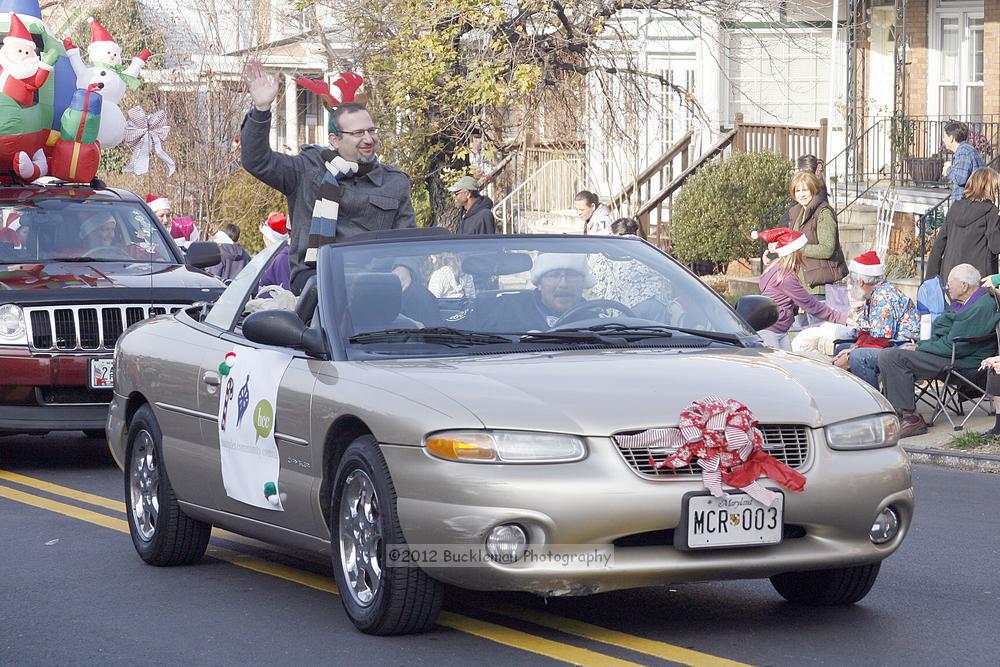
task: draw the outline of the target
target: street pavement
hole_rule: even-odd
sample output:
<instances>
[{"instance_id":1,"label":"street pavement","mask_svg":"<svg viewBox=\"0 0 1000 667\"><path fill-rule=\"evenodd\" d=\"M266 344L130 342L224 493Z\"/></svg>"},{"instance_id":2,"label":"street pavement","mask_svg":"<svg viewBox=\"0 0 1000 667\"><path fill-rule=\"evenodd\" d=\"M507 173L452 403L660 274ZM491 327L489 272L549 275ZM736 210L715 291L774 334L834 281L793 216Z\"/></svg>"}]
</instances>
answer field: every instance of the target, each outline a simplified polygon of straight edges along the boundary
<instances>
[{"instance_id":1,"label":"street pavement","mask_svg":"<svg viewBox=\"0 0 1000 667\"><path fill-rule=\"evenodd\" d=\"M49 436L0 438L0 534L4 548L0 569L0 665L347 664L467 665L471 664L710 665L994 665L1000 644L996 631L1000 608L1000 531L996 530L1000 477L918 465L913 469L918 511L906 543L884 565L873 592L857 606L837 608L805 608L783 602L766 581L740 581L668 586L546 601L531 596L451 591L438 630L422 636L378 638L356 633L340 609L326 556L276 548L227 534L216 534L203 564L180 568L147 567L133 551L122 511L123 479L101 442L66 432Z\"/></svg>"}]
</instances>

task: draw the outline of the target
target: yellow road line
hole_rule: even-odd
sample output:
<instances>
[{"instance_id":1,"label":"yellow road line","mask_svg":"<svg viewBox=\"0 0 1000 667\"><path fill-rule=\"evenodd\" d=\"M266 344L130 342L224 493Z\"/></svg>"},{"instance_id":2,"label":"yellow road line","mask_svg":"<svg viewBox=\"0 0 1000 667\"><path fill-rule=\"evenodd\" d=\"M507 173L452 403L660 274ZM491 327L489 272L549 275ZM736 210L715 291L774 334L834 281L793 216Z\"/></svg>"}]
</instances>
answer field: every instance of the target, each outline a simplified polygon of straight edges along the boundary
<instances>
[{"instance_id":1,"label":"yellow road line","mask_svg":"<svg viewBox=\"0 0 1000 667\"><path fill-rule=\"evenodd\" d=\"M442 612L439 617L438 624L498 643L572 664L597 667L638 667L639 663L627 661L586 649L535 636L525 632L449 612ZM242 568L327 592L336 593L336 587L329 578L231 551L212 545L212 556ZM129 532L127 521L0 485L0 496L12 500L125 533Z\"/></svg>"},{"instance_id":2,"label":"yellow road line","mask_svg":"<svg viewBox=\"0 0 1000 667\"><path fill-rule=\"evenodd\" d=\"M559 631L568 634L619 647L692 667L750 667L746 664L679 647L668 643L644 638L577 620L527 608L498 603L483 605L482 609Z\"/></svg>"},{"instance_id":3,"label":"yellow road line","mask_svg":"<svg viewBox=\"0 0 1000 667\"><path fill-rule=\"evenodd\" d=\"M5 470L0 470L0 479L5 480L51 493L103 508L121 512L125 512L125 504L105 497L80 491L70 488Z\"/></svg>"}]
</instances>

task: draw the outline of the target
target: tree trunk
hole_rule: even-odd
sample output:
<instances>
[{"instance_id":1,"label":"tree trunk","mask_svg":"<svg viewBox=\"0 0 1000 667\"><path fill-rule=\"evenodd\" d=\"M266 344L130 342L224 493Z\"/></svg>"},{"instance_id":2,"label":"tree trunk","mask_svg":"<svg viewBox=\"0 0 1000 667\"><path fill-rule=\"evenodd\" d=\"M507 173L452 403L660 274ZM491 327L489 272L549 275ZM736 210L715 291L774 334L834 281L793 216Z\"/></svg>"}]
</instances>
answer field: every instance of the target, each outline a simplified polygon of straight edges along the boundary
<instances>
[{"instance_id":1,"label":"tree trunk","mask_svg":"<svg viewBox=\"0 0 1000 667\"><path fill-rule=\"evenodd\" d=\"M438 172L433 173L424 180L428 191L431 211L431 225L446 228L453 232L457 231L458 221L458 211L454 203L454 197L447 189Z\"/></svg>"}]
</instances>

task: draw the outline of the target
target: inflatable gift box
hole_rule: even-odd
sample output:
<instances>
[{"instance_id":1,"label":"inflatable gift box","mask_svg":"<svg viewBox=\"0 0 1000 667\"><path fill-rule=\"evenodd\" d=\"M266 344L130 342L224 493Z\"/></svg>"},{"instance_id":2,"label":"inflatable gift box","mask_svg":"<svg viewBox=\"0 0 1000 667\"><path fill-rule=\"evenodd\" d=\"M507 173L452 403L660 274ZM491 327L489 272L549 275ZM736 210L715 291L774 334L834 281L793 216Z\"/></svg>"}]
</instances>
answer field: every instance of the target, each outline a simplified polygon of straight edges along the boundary
<instances>
[{"instance_id":1,"label":"inflatable gift box","mask_svg":"<svg viewBox=\"0 0 1000 667\"><path fill-rule=\"evenodd\" d=\"M100 161L100 148L96 142L100 125L102 99L95 86L90 86L87 90L79 89L74 94L70 105L63 113L59 132L52 131L48 143L50 150L49 163L50 173L60 179L77 182L88 182L95 177Z\"/></svg>"}]
</instances>

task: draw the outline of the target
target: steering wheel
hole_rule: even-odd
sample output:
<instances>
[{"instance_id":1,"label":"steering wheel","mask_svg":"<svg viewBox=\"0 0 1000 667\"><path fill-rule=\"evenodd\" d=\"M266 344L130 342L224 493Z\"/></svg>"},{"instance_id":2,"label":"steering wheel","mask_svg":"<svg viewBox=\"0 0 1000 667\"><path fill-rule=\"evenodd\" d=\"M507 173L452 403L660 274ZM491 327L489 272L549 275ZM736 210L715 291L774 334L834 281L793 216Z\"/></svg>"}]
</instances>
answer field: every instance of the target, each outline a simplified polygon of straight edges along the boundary
<instances>
[{"instance_id":1,"label":"steering wheel","mask_svg":"<svg viewBox=\"0 0 1000 667\"><path fill-rule=\"evenodd\" d=\"M130 255L123 249L115 246L100 246L92 249L82 254L85 257L107 257L113 259L132 259Z\"/></svg>"},{"instance_id":2,"label":"steering wheel","mask_svg":"<svg viewBox=\"0 0 1000 667\"><path fill-rule=\"evenodd\" d=\"M618 301L610 299L593 299L595 300L584 301L572 307L562 314L552 327L553 330L563 325L583 319L585 319L581 314L606 310L611 309L617 310L627 317L636 317L631 308Z\"/></svg>"}]
</instances>

